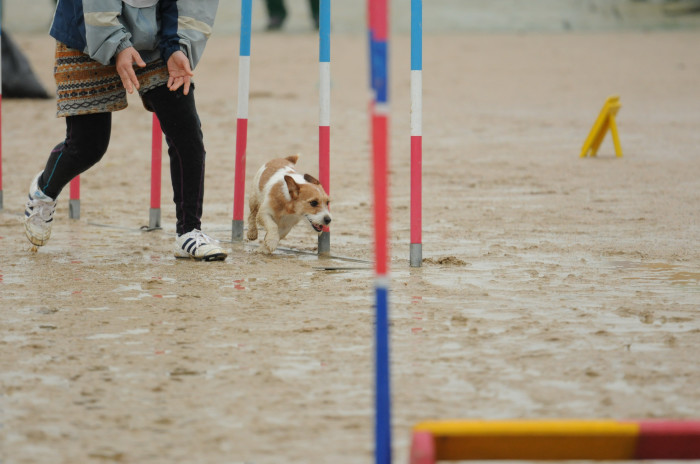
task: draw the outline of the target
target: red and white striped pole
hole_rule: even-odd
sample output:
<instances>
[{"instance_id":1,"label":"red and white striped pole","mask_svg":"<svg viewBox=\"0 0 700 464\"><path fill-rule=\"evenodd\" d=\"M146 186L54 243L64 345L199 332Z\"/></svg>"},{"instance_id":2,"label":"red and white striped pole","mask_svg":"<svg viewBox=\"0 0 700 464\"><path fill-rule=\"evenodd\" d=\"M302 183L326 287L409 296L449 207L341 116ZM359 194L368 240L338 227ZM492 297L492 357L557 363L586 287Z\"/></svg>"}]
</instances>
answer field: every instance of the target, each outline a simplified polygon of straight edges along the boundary
<instances>
[{"instance_id":1,"label":"red and white striped pole","mask_svg":"<svg viewBox=\"0 0 700 464\"><path fill-rule=\"evenodd\" d=\"M411 0L411 73L410 77L411 97L411 191L411 202L410 267L420 267L422 263L422 0Z\"/></svg>"},{"instance_id":2,"label":"red and white striped pole","mask_svg":"<svg viewBox=\"0 0 700 464\"><path fill-rule=\"evenodd\" d=\"M389 188L388 170L389 142L388 57L388 0L369 0L370 58L372 89L374 93L374 104L372 108L372 136L374 195L375 257L375 292L376 296L375 313L375 464L390 464L392 460L390 367L389 326L389 244L388 192Z\"/></svg>"},{"instance_id":3,"label":"red and white striped pole","mask_svg":"<svg viewBox=\"0 0 700 464\"><path fill-rule=\"evenodd\" d=\"M69 218L74 219L80 219L80 176L78 175L73 178L70 182L69 207Z\"/></svg>"},{"instance_id":4,"label":"red and white striped pole","mask_svg":"<svg viewBox=\"0 0 700 464\"><path fill-rule=\"evenodd\" d=\"M330 89L331 85L330 72L330 0L321 0L319 16L319 77L320 81L319 90L320 112L319 119L319 180L326 193L330 195ZM323 231L318 238L318 255L326 255L330 253L330 231L328 226L324 226Z\"/></svg>"},{"instance_id":5,"label":"red and white striped pole","mask_svg":"<svg viewBox=\"0 0 700 464\"><path fill-rule=\"evenodd\" d=\"M232 230L232 242L239 242L243 241L244 222L245 176L249 95L250 81L250 60L251 38L252 0L241 0L241 16L238 87L238 114L236 132L236 153L234 187L234 196Z\"/></svg>"},{"instance_id":6,"label":"red and white striped pole","mask_svg":"<svg viewBox=\"0 0 700 464\"><path fill-rule=\"evenodd\" d=\"M157 229L161 229L161 198L162 168L162 138L163 140L162 130L158 118L154 112L152 118L152 145L151 180L151 193L149 215L149 230Z\"/></svg>"}]
</instances>

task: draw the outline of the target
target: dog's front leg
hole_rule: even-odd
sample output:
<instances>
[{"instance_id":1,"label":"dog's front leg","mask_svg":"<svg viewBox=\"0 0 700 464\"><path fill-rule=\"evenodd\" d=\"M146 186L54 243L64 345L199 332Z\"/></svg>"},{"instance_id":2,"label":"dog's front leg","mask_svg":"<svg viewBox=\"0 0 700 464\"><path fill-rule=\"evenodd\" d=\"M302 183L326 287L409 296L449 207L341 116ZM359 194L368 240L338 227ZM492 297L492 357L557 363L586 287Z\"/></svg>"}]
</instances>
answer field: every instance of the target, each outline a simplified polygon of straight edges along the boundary
<instances>
[{"instance_id":1,"label":"dog's front leg","mask_svg":"<svg viewBox=\"0 0 700 464\"><path fill-rule=\"evenodd\" d=\"M259 203L256 197L254 196L249 199L249 205L250 211L248 219L248 229L247 236L248 240L253 241L257 240L258 236L257 223L257 219L259 208Z\"/></svg>"},{"instance_id":2,"label":"dog's front leg","mask_svg":"<svg viewBox=\"0 0 700 464\"><path fill-rule=\"evenodd\" d=\"M269 214L259 215L260 220L265 228L266 233L263 242L260 247L260 252L271 254L277 247L280 240L278 225Z\"/></svg>"},{"instance_id":3,"label":"dog's front leg","mask_svg":"<svg viewBox=\"0 0 700 464\"><path fill-rule=\"evenodd\" d=\"M298 221L298 217L290 216L285 217L280 223L278 227L278 232L280 241L286 237L293 227Z\"/></svg>"}]
</instances>

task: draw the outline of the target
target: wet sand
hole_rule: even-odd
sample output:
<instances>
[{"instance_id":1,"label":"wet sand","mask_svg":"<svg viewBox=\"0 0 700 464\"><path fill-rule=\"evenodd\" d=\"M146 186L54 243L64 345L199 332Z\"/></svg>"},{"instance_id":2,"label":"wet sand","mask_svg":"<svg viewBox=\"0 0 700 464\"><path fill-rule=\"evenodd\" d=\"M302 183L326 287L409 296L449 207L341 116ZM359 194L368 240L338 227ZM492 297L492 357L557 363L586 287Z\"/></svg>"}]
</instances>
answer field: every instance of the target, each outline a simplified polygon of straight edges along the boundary
<instances>
[{"instance_id":1,"label":"wet sand","mask_svg":"<svg viewBox=\"0 0 700 464\"><path fill-rule=\"evenodd\" d=\"M425 37L424 116L424 266L409 269L409 57L407 36L392 41L391 192L391 327L395 461L406 462L411 425L432 418L686 418L699 416L700 296L700 133L698 32L610 34L441 35ZM225 244L231 254L224 263L200 263L173 259L174 211L164 158L163 231L143 232L149 208L150 116L133 97L126 111L115 114L110 150L102 162L82 177L82 219L68 219L68 190L60 198L51 242L32 254L20 222L27 186L65 130L51 101L3 100L4 211L0 212L0 458L5 464L99 462L152 463L368 463L372 452L372 365L373 295L371 190L364 36L334 36L331 139L332 253L359 261L320 260L314 255L316 236L300 223L281 245L304 253L281 251L269 257L256 254L254 244ZM256 37L252 67L247 182L269 157L301 152L300 170L317 174L317 36L299 33ZM230 240L234 170L237 65L235 36L214 36L196 73L196 94L208 151L203 229L221 240ZM608 137L596 159L579 159L580 147L607 95L620 94L623 106L617 118L625 157L616 158ZM16 39L50 89L53 45L49 38L19 34ZM331 272L317 269L324 266L357 268Z\"/></svg>"}]
</instances>

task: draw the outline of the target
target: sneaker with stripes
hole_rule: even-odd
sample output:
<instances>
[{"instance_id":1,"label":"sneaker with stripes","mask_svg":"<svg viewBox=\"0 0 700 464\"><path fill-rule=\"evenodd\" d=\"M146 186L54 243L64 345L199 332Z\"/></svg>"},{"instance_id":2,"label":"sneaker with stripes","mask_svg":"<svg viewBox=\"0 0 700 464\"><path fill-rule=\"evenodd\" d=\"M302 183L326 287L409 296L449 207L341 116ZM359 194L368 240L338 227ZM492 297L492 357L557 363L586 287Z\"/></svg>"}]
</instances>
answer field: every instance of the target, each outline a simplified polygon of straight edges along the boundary
<instances>
[{"instance_id":1,"label":"sneaker with stripes","mask_svg":"<svg viewBox=\"0 0 700 464\"><path fill-rule=\"evenodd\" d=\"M43 171L34 178L29 190L28 200L26 204L24 222L26 236L33 245L38 246L43 246L50 239L53 217L56 206L56 201L44 194L38 185L38 181Z\"/></svg>"},{"instance_id":2,"label":"sneaker with stripes","mask_svg":"<svg viewBox=\"0 0 700 464\"><path fill-rule=\"evenodd\" d=\"M181 235L176 238L175 247L175 258L188 258L197 260L214 261L225 260L228 254L219 246L218 241L208 236L199 230L195 229L187 233Z\"/></svg>"}]
</instances>

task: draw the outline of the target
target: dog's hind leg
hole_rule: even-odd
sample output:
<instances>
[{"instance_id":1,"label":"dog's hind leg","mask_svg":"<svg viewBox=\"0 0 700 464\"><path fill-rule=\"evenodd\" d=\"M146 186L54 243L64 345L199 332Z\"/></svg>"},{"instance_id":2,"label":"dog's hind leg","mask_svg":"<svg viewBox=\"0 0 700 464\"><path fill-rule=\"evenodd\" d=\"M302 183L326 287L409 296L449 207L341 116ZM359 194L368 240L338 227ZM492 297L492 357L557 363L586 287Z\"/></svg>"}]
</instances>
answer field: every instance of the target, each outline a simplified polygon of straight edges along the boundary
<instances>
[{"instance_id":1,"label":"dog's hind leg","mask_svg":"<svg viewBox=\"0 0 700 464\"><path fill-rule=\"evenodd\" d=\"M249 205L250 211L248 219L248 227L247 236L248 240L253 241L257 240L258 236L257 221L257 217L259 209L259 204L258 200L256 196L252 196L249 200Z\"/></svg>"}]
</instances>

